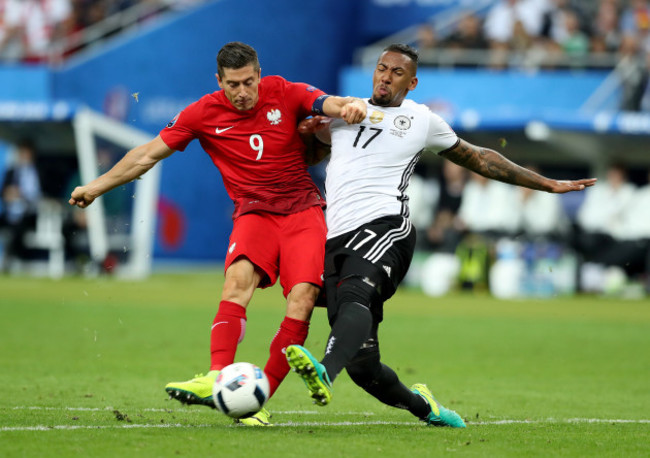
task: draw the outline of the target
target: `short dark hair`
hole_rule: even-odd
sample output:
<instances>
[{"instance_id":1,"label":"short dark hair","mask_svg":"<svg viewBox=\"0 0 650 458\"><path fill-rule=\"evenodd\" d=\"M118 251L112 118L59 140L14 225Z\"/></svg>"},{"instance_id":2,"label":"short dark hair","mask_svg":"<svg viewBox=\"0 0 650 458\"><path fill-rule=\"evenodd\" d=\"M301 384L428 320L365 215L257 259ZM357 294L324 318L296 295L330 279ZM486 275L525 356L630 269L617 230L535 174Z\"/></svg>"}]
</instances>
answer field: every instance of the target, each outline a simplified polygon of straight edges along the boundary
<instances>
[{"instance_id":1,"label":"short dark hair","mask_svg":"<svg viewBox=\"0 0 650 458\"><path fill-rule=\"evenodd\" d=\"M219 77L223 77L223 72L225 68L235 69L239 69L252 64L255 70L259 71L260 67L257 54L254 48L242 42L230 42L223 46L218 53L217 58L217 68Z\"/></svg>"},{"instance_id":2,"label":"short dark hair","mask_svg":"<svg viewBox=\"0 0 650 458\"><path fill-rule=\"evenodd\" d=\"M417 71L419 56L418 50L406 44L395 43L389 45L385 48L384 48L383 52L395 52L400 53L410 58L414 66L414 73Z\"/></svg>"},{"instance_id":3,"label":"short dark hair","mask_svg":"<svg viewBox=\"0 0 650 458\"><path fill-rule=\"evenodd\" d=\"M627 177L628 172L626 164L624 162L617 160L616 160L608 164L608 169L612 170L616 170L620 172L623 175Z\"/></svg>"},{"instance_id":4,"label":"short dark hair","mask_svg":"<svg viewBox=\"0 0 650 458\"><path fill-rule=\"evenodd\" d=\"M27 149L32 151L35 152L36 148L36 147L35 143L33 139L28 137L26 137L19 139L16 143L16 147L20 148L21 149Z\"/></svg>"}]
</instances>

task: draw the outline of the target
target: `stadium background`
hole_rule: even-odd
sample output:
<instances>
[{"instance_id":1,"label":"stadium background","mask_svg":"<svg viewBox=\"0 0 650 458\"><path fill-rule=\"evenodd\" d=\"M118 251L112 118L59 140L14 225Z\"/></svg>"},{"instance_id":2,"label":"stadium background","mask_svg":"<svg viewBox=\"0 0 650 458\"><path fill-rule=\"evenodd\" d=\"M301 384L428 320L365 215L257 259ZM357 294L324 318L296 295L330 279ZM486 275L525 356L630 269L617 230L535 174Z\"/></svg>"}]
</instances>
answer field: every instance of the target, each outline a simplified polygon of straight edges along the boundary
<instances>
[{"instance_id":1,"label":"stadium background","mask_svg":"<svg viewBox=\"0 0 650 458\"><path fill-rule=\"evenodd\" d=\"M163 161L155 232L154 273L145 281L124 281L120 268L113 276L70 269L65 277L52 281L34 261L23 270L0 275L0 386L0 455L4 457L57 456L203 456L214 453L288 458L310 456L400 457L450 455L498 457L545 456L649 456L650 301L644 296L577 294L501 300L483 290L452 292L437 300L414 288L401 287L386 308L381 331L382 360L394 367L405 384L426 382L443 404L461 413L469 427L465 429L427 428L405 411L385 406L353 384L345 373L337 380L334 403L323 410L312 405L301 380L291 373L268 405L275 428L246 428L233 425L231 419L200 406L182 406L165 398L164 385L207 368L210 326L224 280L219 263L225 251L231 207L215 169L196 144ZM245 40L258 48L264 74L280 73L290 79L307 81L334 93L368 95L376 42L416 40L418 24L429 21L439 32L460 9L477 7L482 15L495 0L331 0L327 1L69 0L75 4L121 6L179 5L128 23L114 20L102 40L92 27L82 49L48 65L13 61L0 64L0 137L9 141L0 151L0 168L4 169L15 154L10 142L28 135L36 140L47 196L58 200L65 211L66 185L77 168L72 116L87 107L153 136L187 103L215 89L215 52L226 40ZM419 86L412 96L444 115L465 139L498 149L518 161L534 160L550 175L570 178L599 173L611 159L624 159L637 185L647 181L649 120L645 112L619 112L620 87L612 84L612 62L587 70L581 65L546 71L516 67L497 71L440 64L445 51L437 47L433 64L421 66ZM279 286L256 292L244 340L237 350L237 360L264 365L269 342L283 318L283 299ZM324 354L329 329L325 310L317 308L306 345L317 354ZM113 161L141 136L128 128L126 134L96 140L109 145ZM433 157L421 161L419 178L438 178L443 161ZM112 191L118 201L134 202L131 186ZM434 209L413 199L414 219ZM577 192L562 202L575 211L583 196ZM557 264L542 271L564 278ZM596 5L596 0L568 0L571 4ZM108 219L126 229L130 221Z\"/></svg>"},{"instance_id":2,"label":"stadium background","mask_svg":"<svg viewBox=\"0 0 650 458\"><path fill-rule=\"evenodd\" d=\"M14 139L37 121L47 121L48 129L32 129L47 170L50 196L64 200L66 175L76 164L73 145L57 134L56 110L63 104L72 112L83 105L154 135L183 107L204 94L217 90L215 55L221 44L235 39L249 43L258 50L263 74L279 74L290 80L308 82L334 94L369 96L372 66L364 65L363 47L389 37L414 39L413 26L428 21L434 24L470 7L481 15L497 1L403 1L369 0L354 2L342 0L314 1L280 0L265 2L250 0L220 0L195 3L183 10L172 10L77 52L57 65L10 64L0 68L0 117L5 138ZM419 73L420 84L411 96L443 115L464 139L492 147L507 146L504 153L518 162L536 162L561 179L601 174L610 159L625 160L639 184L643 184L650 157L645 146L650 129L649 114L618 112L620 88L603 91L612 68L510 69L497 72L479 68L422 67ZM211 163L195 141L185 152L173 155L163 163L154 246L154 260L222 261L231 225L231 204ZM577 194L565 197L565 207L574 212L583 197ZM440 165L433 160L419 169L425 176ZM0 169L5 165L6 147L0 158ZM370 47L367 55L376 56L377 47ZM34 114L33 105L44 107Z\"/></svg>"}]
</instances>

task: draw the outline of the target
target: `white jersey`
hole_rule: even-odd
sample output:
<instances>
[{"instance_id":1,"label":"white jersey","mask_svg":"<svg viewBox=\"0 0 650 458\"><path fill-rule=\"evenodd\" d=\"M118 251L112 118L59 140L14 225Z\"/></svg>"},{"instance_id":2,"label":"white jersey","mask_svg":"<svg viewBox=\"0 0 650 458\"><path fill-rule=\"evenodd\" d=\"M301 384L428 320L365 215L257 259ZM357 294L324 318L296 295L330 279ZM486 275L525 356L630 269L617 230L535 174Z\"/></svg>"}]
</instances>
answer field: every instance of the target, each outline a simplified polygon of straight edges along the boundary
<instances>
[{"instance_id":1,"label":"white jersey","mask_svg":"<svg viewBox=\"0 0 650 458\"><path fill-rule=\"evenodd\" d=\"M425 148L438 154L455 146L460 139L446 122L424 105L405 99L399 107L382 107L373 105L366 101L368 115L361 123L349 125L340 119L333 120L330 125L332 141L331 155L327 170L326 187L328 239L350 231L377 218L390 215L409 216L407 190L411 175L422 152Z\"/></svg>"}]
</instances>

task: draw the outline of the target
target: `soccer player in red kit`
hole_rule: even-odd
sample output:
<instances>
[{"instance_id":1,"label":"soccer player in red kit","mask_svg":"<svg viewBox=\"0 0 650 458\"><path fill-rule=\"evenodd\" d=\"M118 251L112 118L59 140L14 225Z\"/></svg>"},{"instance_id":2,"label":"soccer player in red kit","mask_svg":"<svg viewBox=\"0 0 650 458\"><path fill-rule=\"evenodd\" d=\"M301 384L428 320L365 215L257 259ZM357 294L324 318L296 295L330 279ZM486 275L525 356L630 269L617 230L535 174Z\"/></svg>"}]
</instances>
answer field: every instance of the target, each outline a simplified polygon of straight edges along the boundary
<instances>
[{"instance_id":1,"label":"soccer player in red kit","mask_svg":"<svg viewBox=\"0 0 650 458\"><path fill-rule=\"evenodd\" d=\"M217 56L217 80L221 90L204 96L184 109L151 141L132 149L107 173L73 191L69 203L84 208L101 195L138 177L177 150L184 150L193 139L198 139L221 173L226 190L235 204L233 228L225 261L225 280L221 299L211 332L211 365L208 373L185 382L171 382L164 388L173 397L184 403L213 406L212 387L219 370L233 362L238 343L244 338L247 308L255 289L273 285L278 277L287 301L286 315L270 345L270 356L264 368L273 394L290 369L283 352L288 345L305 343L312 311L321 286L326 232L323 210L324 201L309 175L305 161L305 146L296 129L297 124L312 113L342 118L349 123L358 123L366 117L366 106L360 99L329 96L309 85L290 82L278 76L263 77L254 48L239 42L225 44ZM247 424L269 424L269 414L263 409L256 416L241 421Z\"/></svg>"}]
</instances>

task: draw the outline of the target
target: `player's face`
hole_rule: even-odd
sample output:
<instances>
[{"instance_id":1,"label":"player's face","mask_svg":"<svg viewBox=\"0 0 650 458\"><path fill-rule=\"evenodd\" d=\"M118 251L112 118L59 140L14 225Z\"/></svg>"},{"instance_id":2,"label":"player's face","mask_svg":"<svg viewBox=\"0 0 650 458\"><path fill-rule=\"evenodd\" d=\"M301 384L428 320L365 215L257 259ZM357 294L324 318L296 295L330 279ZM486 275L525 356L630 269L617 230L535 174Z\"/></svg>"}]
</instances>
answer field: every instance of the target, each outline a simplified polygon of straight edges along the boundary
<instances>
[{"instance_id":1,"label":"player's face","mask_svg":"<svg viewBox=\"0 0 650 458\"><path fill-rule=\"evenodd\" d=\"M414 64L408 56L398 52L386 51L380 57L374 72L373 79L373 89L372 102L377 105L382 106L400 106L409 91L415 89L418 80L415 74Z\"/></svg>"},{"instance_id":2,"label":"player's face","mask_svg":"<svg viewBox=\"0 0 650 458\"><path fill-rule=\"evenodd\" d=\"M243 111L252 109L256 104L259 98L258 87L261 77L261 70L256 70L252 64L238 69L223 68L223 79L217 74L218 85L223 89L226 96L233 106L239 110Z\"/></svg>"}]
</instances>

